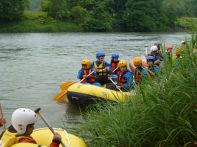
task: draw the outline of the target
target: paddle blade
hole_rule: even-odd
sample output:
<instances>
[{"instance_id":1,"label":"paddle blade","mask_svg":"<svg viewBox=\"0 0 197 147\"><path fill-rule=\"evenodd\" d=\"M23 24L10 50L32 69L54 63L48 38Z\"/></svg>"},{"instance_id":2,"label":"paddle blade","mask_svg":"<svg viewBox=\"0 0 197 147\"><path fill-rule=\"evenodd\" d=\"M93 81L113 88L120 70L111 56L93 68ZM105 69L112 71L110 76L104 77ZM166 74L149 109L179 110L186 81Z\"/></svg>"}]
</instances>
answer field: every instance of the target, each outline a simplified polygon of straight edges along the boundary
<instances>
[{"instance_id":1,"label":"paddle blade","mask_svg":"<svg viewBox=\"0 0 197 147\"><path fill-rule=\"evenodd\" d=\"M60 85L60 89L63 90L67 90L69 86L70 86L75 83L77 82L69 81L67 82L66 82Z\"/></svg>"},{"instance_id":2,"label":"paddle blade","mask_svg":"<svg viewBox=\"0 0 197 147\"><path fill-rule=\"evenodd\" d=\"M55 100L61 102L65 102L66 100L66 98L67 90L63 91L62 91L58 93L58 94L53 97L54 99Z\"/></svg>"}]
</instances>

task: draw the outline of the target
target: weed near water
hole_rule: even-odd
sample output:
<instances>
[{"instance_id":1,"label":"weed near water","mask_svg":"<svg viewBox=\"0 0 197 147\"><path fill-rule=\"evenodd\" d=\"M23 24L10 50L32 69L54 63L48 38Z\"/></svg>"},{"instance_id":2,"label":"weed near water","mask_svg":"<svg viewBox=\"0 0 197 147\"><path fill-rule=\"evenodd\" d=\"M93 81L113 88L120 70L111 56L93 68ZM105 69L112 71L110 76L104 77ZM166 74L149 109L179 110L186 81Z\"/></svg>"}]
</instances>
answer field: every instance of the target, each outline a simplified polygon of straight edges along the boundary
<instances>
[{"instance_id":1,"label":"weed near water","mask_svg":"<svg viewBox=\"0 0 197 147\"><path fill-rule=\"evenodd\" d=\"M129 99L123 104L115 104L106 103L104 108L98 105L96 108L92 108L86 115L86 120L82 128L82 134L86 139L89 146L99 146L124 147L126 146L131 147L158 146L168 146L173 147L194 145L197 140L197 67L197 56L195 50L197 42L196 35L194 35L191 41L189 41L186 48L183 53L183 58L177 63L176 61L169 65L164 65L161 73L157 79L148 81L139 87L136 88L136 96Z\"/></svg>"}]
</instances>

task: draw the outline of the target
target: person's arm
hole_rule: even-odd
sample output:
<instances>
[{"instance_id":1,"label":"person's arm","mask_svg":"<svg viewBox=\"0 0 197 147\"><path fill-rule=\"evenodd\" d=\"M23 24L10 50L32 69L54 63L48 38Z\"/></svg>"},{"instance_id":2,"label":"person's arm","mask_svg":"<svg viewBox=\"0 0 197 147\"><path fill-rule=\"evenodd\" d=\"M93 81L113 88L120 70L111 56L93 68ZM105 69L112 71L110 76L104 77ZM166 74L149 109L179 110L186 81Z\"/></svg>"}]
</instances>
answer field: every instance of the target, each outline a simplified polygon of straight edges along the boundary
<instances>
[{"instance_id":1,"label":"person's arm","mask_svg":"<svg viewBox=\"0 0 197 147\"><path fill-rule=\"evenodd\" d=\"M78 72L77 79L81 80L83 77L82 69L81 68Z\"/></svg>"},{"instance_id":2,"label":"person's arm","mask_svg":"<svg viewBox=\"0 0 197 147\"><path fill-rule=\"evenodd\" d=\"M59 146L61 142L61 138L60 134L56 133L53 138L52 143L51 142L50 147L59 147Z\"/></svg>"},{"instance_id":3,"label":"person's arm","mask_svg":"<svg viewBox=\"0 0 197 147\"><path fill-rule=\"evenodd\" d=\"M133 87L133 77L131 73L127 73L124 77L124 79L127 81L125 82L127 83L123 84L122 88L128 89L132 87Z\"/></svg>"},{"instance_id":4,"label":"person's arm","mask_svg":"<svg viewBox=\"0 0 197 147\"><path fill-rule=\"evenodd\" d=\"M111 73L112 72L111 65L107 62L103 63L105 64L105 68L102 70L105 72Z\"/></svg>"}]
</instances>

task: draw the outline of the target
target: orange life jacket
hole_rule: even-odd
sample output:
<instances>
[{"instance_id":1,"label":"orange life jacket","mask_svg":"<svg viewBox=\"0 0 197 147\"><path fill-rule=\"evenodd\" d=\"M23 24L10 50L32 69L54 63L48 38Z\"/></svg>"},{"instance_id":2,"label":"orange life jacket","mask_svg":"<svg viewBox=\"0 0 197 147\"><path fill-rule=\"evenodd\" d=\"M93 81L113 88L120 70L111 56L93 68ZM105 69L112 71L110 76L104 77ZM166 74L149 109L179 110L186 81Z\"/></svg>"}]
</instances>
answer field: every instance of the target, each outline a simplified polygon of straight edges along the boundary
<instances>
[{"instance_id":1,"label":"orange life jacket","mask_svg":"<svg viewBox=\"0 0 197 147\"><path fill-rule=\"evenodd\" d=\"M30 136L26 136L22 135L24 136L20 135L16 135L17 137L17 142L20 143L28 143L37 144L37 142ZM50 145L50 147L59 147L59 144L53 141L52 141Z\"/></svg>"},{"instance_id":2,"label":"orange life jacket","mask_svg":"<svg viewBox=\"0 0 197 147\"><path fill-rule=\"evenodd\" d=\"M93 74L92 72L92 74L87 77L87 78L82 81L82 83L89 82L90 83L94 83L95 81L95 76ZM93 71L90 69L83 69L82 73L83 71L83 75L87 75L86 76Z\"/></svg>"},{"instance_id":3,"label":"orange life jacket","mask_svg":"<svg viewBox=\"0 0 197 147\"><path fill-rule=\"evenodd\" d=\"M120 72L122 71L120 71L118 75L118 81L117 85L120 86L124 85L127 81L123 78L124 74L129 71Z\"/></svg>"},{"instance_id":4,"label":"orange life jacket","mask_svg":"<svg viewBox=\"0 0 197 147\"><path fill-rule=\"evenodd\" d=\"M119 61L117 62L113 62L115 61L111 60L111 66L112 72L113 70L114 72L116 74L121 70L119 69L121 68L115 69L119 66L118 65ZM114 70L115 70L116 69L116 70L115 72Z\"/></svg>"}]
</instances>

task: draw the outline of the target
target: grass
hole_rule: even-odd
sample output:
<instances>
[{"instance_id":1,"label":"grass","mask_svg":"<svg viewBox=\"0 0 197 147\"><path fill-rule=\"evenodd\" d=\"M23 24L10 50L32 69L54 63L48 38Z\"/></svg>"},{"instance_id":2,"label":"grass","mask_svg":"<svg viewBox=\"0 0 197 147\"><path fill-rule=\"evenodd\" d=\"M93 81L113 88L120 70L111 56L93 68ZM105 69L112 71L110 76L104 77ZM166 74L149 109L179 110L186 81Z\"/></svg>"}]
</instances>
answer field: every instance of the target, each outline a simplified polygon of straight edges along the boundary
<instances>
[{"instance_id":1,"label":"grass","mask_svg":"<svg viewBox=\"0 0 197 147\"><path fill-rule=\"evenodd\" d=\"M72 23L68 22L58 21L47 15L48 14L44 12L34 11L25 11L23 16L22 21L9 23L0 25L0 32L10 32L14 33L27 32L71 32L82 31L81 25L80 27L79 25Z\"/></svg>"},{"instance_id":2,"label":"grass","mask_svg":"<svg viewBox=\"0 0 197 147\"><path fill-rule=\"evenodd\" d=\"M197 47L197 35L194 35L191 41L187 43L187 49L183 52L184 56L179 63L180 64L165 65L158 79L147 81L146 84L142 85L136 89L136 96L130 100L123 104L112 104L107 102L105 106L95 105L98 107L91 108L89 112L85 114L85 122L81 128L81 134L86 140L89 146L94 147L106 146L113 147L142 147L146 146L175 147L184 146L186 147L196 143L197 139L197 72L197 56L195 51Z\"/></svg>"}]
</instances>

